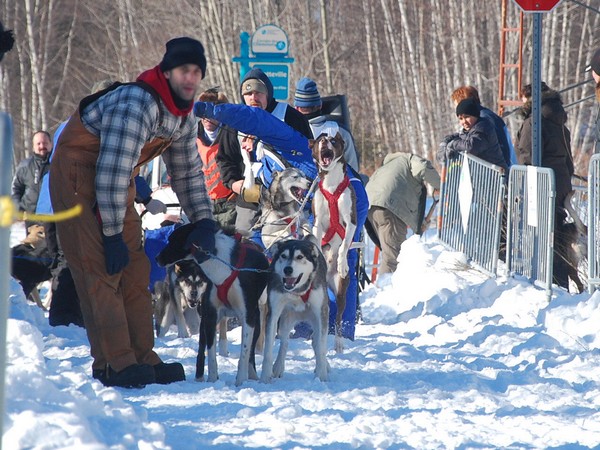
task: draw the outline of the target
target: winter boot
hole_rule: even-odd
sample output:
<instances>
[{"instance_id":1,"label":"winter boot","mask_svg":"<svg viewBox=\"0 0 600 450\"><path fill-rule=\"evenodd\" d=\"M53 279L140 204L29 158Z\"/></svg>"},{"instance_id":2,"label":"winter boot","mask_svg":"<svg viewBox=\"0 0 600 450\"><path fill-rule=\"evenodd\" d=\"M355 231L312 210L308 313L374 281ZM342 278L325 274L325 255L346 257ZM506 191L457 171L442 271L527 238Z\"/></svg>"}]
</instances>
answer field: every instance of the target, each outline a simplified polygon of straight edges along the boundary
<instances>
[{"instance_id":1,"label":"winter boot","mask_svg":"<svg viewBox=\"0 0 600 450\"><path fill-rule=\"evenodd\" d=\"M110 366L107 366L106 370L93 370L93 378L98 379L104 386L112 386L128 388L141 388L148 384L156 383L156 378L154 370L151 365L143 364L133 364L118 372L114 371Z\"/></svg>"},{"instance_id":2,"label":"winter boot","mask_svg":"<svg viewBox=\"0 0 600 450\"><path fill-rule=\"evenodd\" d=\"M174 363L166 363L162 362L158 364L153 366L155 375L155 382L159 384L167 384L180 381L185 381L185 373L182 364L176 362Z\"/></svg>"}]
</instances>

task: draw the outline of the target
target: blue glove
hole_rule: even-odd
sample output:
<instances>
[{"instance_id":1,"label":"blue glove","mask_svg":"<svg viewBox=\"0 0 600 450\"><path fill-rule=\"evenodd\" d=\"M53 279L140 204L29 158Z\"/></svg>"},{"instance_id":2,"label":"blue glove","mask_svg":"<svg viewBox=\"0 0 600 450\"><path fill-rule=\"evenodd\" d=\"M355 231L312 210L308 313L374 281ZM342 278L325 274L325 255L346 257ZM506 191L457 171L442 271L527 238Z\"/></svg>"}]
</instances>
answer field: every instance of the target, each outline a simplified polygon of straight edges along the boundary
<instances>
[{"instance_id":1,"label":"blue glove","mask_svg":"<svg viewBox=\"0 0 600 450\"><path fill-rule=\"evenodd\" d=\"M113 275L123 270L129 262L129 254L128 249L123 240L122 233L118 233L118 234L111 236L102 235L105 257L106 270L109 275Z\"/></svg>"},{"instance_id":2,"label":"blue glove","mask_svg":"<svg viewBox=\"0 0 600 450\"><path fill-rule=\"evenodd\" d=\"M214 254L215 250L215 235L219 228L217 222L211 219L201 219L193 224L194 228L192 232L188 236L185 246L186 249L192 249L192 247L200 251Z\"/></svg>"},{"instance_id":3,"label":"blue glove","mask_svg":"<svg viewBox=\"0 0 600 450\"><path fill-rule=\"evenodd\" d=\"M194 103L193 111L195 116L199 118L214 118L214 104L207 102L198 101Z\"/></svg>"}]
</instances>

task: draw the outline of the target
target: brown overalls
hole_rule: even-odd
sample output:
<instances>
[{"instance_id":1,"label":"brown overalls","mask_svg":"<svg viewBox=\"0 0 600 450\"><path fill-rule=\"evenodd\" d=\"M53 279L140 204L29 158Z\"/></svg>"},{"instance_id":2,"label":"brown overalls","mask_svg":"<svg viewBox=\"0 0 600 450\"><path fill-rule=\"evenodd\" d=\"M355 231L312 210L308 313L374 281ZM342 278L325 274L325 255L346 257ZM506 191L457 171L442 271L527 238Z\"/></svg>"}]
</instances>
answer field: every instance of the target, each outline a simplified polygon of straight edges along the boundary
<instances>
[{"instance_id":1,"label":"brown overalls","mask_svg":"<svg viewBox=\"0 0 600 450\"><path fill-rule=\"evenodd\" d=\"M79 110L71 118L59 138L59 149L53 157L50 173L50 188L53 207L57 212L71 208L78 204L82 204L83 212L73 219L57 222L58 235L76 286L93 359L93 369L105 369L107 363L117 372L134 363L156 365L162 361L153 350L154 345L152 300L148 287L150 276L150 264L143 248L141 220L134 206L136 190L133 177L138 172L137 168L165 151L171 142L161 138L145 144L128 188L127 207L123 230L123 238L129 250L130 263L120 273L113 275L106 274L104 251L102 240L102 229L93 210L96 200L95 189L96 167L100 143L99 138L87 131L81 122Z\"/></svg>"}]
</instances>

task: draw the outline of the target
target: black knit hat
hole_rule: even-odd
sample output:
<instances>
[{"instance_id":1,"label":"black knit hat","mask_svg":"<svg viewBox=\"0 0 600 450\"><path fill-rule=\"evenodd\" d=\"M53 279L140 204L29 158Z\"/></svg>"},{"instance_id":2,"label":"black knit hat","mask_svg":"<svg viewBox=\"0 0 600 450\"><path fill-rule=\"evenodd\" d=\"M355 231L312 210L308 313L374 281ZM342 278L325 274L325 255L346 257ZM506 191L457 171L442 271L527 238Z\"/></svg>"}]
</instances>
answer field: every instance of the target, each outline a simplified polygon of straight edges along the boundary
<instances>
[{"instance_id":1,"label":"black knit hat","mask_svg":"<svg viewBox=\"0 0 600 450\"><path fill-rule=\"evenodd\" d=\"M9 51L13 48L14 42L14 38L12 30L5 30L1 22L0 23L0 61L1 61L5 53Z\"/></svg>"},{"instance_id":2,"label":"black knit hat","mask_svg":"<svg viewBox=\"0 0 600 450\"><path fill-rule=\"evenodd\" d=\"M480 107L475 100L471 98L468 98L463 100L457 105L456 110L456 115L458 116L462 114L472 116L478 118L480 117Z\"/></svg>"},{"instance_id":3,"label":"black knit hat","mask_svg":"<svg viewBox=\"0 0 600 450\"><path fill-rule=\"evenodd\" d=\"M185 64L196 64L201 68L204 78L206 74L206 59L204 53L204 49L201 43L197 40L187 37L181 37L170 40L166 44L166 51L160 64L160 69L164 72Z\"/></svg>"},{"instance_id":4,"label":"black knit hat","mask_svg":"<svg viewBox=\"0 0 600 450\"><path fill-rule=\"evenodd\" d=\"M594 54L590 63L586 68L586 71L590 71L592 70L598 75L600 75L600 49L597 49Z\"/></svg>"}]
</instances>

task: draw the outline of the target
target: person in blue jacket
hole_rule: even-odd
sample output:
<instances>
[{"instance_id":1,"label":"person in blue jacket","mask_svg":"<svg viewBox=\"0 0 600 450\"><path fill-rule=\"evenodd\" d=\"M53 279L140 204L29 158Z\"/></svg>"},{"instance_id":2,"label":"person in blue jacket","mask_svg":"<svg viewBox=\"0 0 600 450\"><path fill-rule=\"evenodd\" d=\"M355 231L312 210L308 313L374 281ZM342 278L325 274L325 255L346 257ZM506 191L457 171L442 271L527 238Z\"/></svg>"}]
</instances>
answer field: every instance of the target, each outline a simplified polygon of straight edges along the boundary
<instances>
[{"instance_id":1,"label":"person in blue jacket","mask_svg":"<svg viewBox=\"0 0 600 450\"><path fill-rule=\"evenodd\" d=\"M275 151L285 158L289 163L303 171L307 177L314 179L317 175L316 165L312 157L309 139L305 136L264 110L243 105L225 104L214 105L206 102L195 102L194 111L197 117L214 119L244 133L253 135L273 147ZM358 282L357 276L358 262L358 253L356 249L352 249L348 255L349 267L354 268L350 272L350 281L347 293L347 301L345 310L343 314L342 335L349 339L354 340L356 322ZM357 226L354 238L354 242L360 241L360 234L365 223L369 206L367 195L361 178L347 165L348 175L356 194L357 216ZM333 333L336 313L337 309L334 301L330 295L330 333ZM272 171L268 162L262 166L267 167L264 172ZM268 174L264 174L268 185Z\"/></svg>"}]
</instances>

